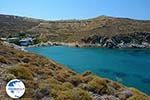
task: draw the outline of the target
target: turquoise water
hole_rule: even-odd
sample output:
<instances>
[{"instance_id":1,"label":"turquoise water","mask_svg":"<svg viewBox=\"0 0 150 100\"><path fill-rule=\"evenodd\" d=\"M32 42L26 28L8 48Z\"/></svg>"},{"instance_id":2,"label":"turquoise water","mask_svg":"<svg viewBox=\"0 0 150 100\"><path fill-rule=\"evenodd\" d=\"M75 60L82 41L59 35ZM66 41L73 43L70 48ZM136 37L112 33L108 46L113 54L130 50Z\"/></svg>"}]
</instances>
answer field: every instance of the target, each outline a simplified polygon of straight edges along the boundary
<instances>
[{"instance_id":1,"label":"turquoise water","mask_svg":"<svg viewBox=\"0 0 150 100\"><path fill-rule=\"evenodd\" d=\"M79 73L81 73L87 70L89 70L98 75L102 77L109 78L111 79L119 82L130 87L135 87L148 94L150 94L150 50L146 49L118 49L90 48L79 48L60 46L53 46L49 47L41 47L27 48L28 51L36 53L50 58L57 62L61 63L62 64Z\"/></svg>"}]
</instances>

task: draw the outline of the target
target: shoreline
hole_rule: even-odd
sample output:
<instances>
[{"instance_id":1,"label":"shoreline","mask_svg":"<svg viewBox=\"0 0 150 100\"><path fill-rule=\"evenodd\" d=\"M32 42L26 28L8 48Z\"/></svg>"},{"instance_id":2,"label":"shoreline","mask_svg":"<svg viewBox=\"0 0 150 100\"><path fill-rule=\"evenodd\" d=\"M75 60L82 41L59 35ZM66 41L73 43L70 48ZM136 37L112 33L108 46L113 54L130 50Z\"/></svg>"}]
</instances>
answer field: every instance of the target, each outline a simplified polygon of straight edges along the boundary
<instances>
[{"instance_id":1,"label":"shoreline","mask_svg":"<svg viewBox=\"0 0 150 100\"><path fill-rule=\"evenodd\" d=\"M23 51L27 52L29 52L24 49L28 47L24 47L22 46L20 47L14 44L11 44L6 42L4 43L6 46L6 43L8 47L9 46L12 48L13 45L13 48L19 50ZM68 44L76 44L74 43L67 43L67 45L68 47ZM144 93L146 95L148 94L144 92L141 93ZM30 46L30 47L34 47L32 46L34 45ZM60 46L61 45L57 45L56 46ZM48 45L46 46L50 46L51 45ZM66 69L70 69L71 68L68 68ZM51 46L55 46L55 45L53 45ZM65 43L64 45L66 45ZM96 76L98 76L97 74ZM116 82L115 80L114 82ZM125 84L124 86L126 86ZM71 45L71 46L72 46L73 45ZM49 59L50 59L50 58L49 57ZM73 69L71 69L71 70L72 70ZM140 91L141 91L141 90L140 89Z\"/></svg>"},{"instance_id":2,"label":"shoreline","mask_svg":"<svg viewBox=\"0 0 150 100\"><path fill-rule=\"evenodd\" d=\"M98 43L94 44L88 43L80 43L72 42L68 43L62 42L52 42L50 41L46 42L42 42L37 44L25 46L20 46L13 43L11 43L4 41L3 43L7 46L8 46L15 49L27 52L28 51L24 49L26 48L35 47L41 47L56 46L65 46L69 47L84 48L88 47L91 48L89 47L104 48L110 48L108 47L102 46L102 45ZM111 48L109 49L116 49L114 48L119 49L138 49L136 48L141 49L150 49L150 44L144 44L143 42L143 45L135 44L118 44L117 47Z\"/></svg>"},{"instance_id":3,"label":"shoreline","mask_svg":"<svg viewBox=\"0 0 150 100\"><path fill-rule=\"evenodd\" d=\"M53 50L57 50L58 49L59 50L60 49L60 51L58 51L59 53L63 53L61 52L63 49L62 48L65 48L66 49L66 48L69 49L70 48L65 46L63 47L63 46L60 46L60 48L58 47L58 48L56 46L53 47L53 46L50 46L50 47L39 47L39 48L38 47L35 47L35 48L33 47L33 49L32 49L32 46L31 49L30 48L26 50L29 50L29 52L32 52L32 50L33 50L33 53L36 53L36 52L34 52L34 49L36 51L37 50L41 51L40 49L45 48L45 49L43 49L44 51L42 51L43 52L45 51L45 52L47 52L47 50L52 50L51 52L53 52ZM121 52L123 51L126 50L126 49L119 49L119 48L114 49L114 50L116 50L120 52L121 51ZM132 51L140 50L143 51L143 49L138 49L138 48L137 49L135 48L135 49L127 49L128 50L130 51L131 50ZM71 49L76 49L77 50L78 49L78 50L83 50L82 48L81 49L80 48L73 48L71 47ZM50 56L51 55L51 53L48 54L49 56L48 58L50 58L51 59L53 55L52 56ZM107 51L108 49L104 49L103 48L99 50L106 50ZM84 48L84 50L89 49L89 48ZM121 81L120 78L116 79L120 81ZM55 48L55 49L49 49L49 48ZM79 73L78 71L74 70L73 71L75 71ZM91 48L93 50L94 49L95 50L95 48ZM42 55L42 53L41 52L39 54ZM113 50L113 49L109 49L109 50ZM97 76L101 76L97 74ZM84 66L84 65L81 65L81 66ZM69 69L71 68L72 69L70 66ZM55 52L56 54L58 54ZM58 62L55 60L56 62ZM99 48L96 48L99 49ZM144 50L146 50L144 49ZM111 74L109 73L109 74ZM135 50L136 49L136 50ZM149 49L148 49L149 50ZM30 51L31 50L31 51ZM126 51L127 52L127 51ZM38 54L38 53L37 53ZM70 53L69 53L70 54ZM95 57L95 56L94 56ZM60 62L59 62L60 63ZM92 66L92 65L91 65ZM108 77L107 77L108 78Z\"/></svg>"},{"instance_id":4,"label":"shoreline","mask_svg":"<svg viewBox=\"0 0 150 100\"><path fill-rule=\"evenodd\" d=\"M46 43L42 42L38 44L26 46L23 47L37 47L44 46L42 47L51 46L62 46L75 47L79 48L88 47L93 47L106 48L110 48L105 46L106 45L103 46L99 43L91 44L93 43L82 43L72 42L68 43L62 42L55 42L47 41L49 42L44 42ZM121 43L117 45L115 46L117 47L113 47L110 49L117 48L121 48L119 49L124 48L143 48L150 49L150 44L146 43L143 42L142 44L130 43L127 44Z\"/></svg>"}]
</instances>

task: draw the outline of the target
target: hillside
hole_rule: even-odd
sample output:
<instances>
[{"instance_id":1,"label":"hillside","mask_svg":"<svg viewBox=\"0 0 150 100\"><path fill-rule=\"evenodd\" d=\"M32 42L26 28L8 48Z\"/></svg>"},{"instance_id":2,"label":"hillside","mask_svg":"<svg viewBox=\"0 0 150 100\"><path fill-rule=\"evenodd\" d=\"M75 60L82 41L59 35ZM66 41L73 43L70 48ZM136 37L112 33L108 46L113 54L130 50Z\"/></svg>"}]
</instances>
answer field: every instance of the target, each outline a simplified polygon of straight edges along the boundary
<instances>
[{"instance_id":1,"label":"hillside","mask_svg":"<svg viewBox=\"0 0 150 100\"><path fill-rule=\"evenodd\" d=\"M2 100L6 100L6 98L10 99L7 95L5 91L5 87L7 82L10 80L15 78L20 79L25 83L26 89L25 95L20 99L23 100L50 100L101 100L105 99L110 100L149 100L150 98L145 94L133 88L128 88L120 84L105 78L98 77L88 71L82 74L78 74L55 62L51 60L38 55L25 52L21 51L11 48L5 44L0 42L0 73L0 80L1 86L0 93L0 97Z\"/></svg>"},{"instance_id":2,"label":"hillside","mask_svg":"<svg viewBox=\"0 0 150 100\"><path fill-rule=\"evenodd\" d=\"M109 38L118 35L122 34L120 35L132 34L136 32L142 32L146 33L150 32L150 21L148 20L137 20L125 18L110 17L106 16L101 16L96 18L84 20L70 20L50 21L46 21L37 19L22 17L6 15L0 15L0 30L1 34L0 36L5 36L12 35L18 32L27 32L33 35L37 34L40 38L46 41L51 40L49 41L62 42L74 42L78 41L79 42L83 42L82 39L86 39L92 35L96 35L99 37L105 37Z\"/></svg>"}]
</instances>

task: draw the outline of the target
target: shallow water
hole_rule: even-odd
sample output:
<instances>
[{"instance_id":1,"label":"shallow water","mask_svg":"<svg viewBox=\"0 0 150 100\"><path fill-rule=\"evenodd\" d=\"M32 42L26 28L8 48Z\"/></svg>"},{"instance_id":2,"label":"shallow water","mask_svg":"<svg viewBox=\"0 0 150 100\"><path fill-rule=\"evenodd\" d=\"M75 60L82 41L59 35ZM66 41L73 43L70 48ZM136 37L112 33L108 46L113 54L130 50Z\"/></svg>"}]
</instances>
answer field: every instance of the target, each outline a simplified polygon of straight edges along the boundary
<instances>
[{"instance_id":1,"label":"shallow water","mask_svg":"<svg viewBox=\"0 0 150 100\"><path fill-rule=\"evenodd\" d=\"M124 85L137 88L144 92L148 94L150 94L150 49L116 49L96 48L79 48L60 46L52 46L48 47L39 47L27 48L28 51L36 53L50 58L57 62L58 62L65 65L71 69L79 73L81 73L87 70L89 70L98 75L102 77L109 78L124 84Z\"/></svg>"}]
</instances>

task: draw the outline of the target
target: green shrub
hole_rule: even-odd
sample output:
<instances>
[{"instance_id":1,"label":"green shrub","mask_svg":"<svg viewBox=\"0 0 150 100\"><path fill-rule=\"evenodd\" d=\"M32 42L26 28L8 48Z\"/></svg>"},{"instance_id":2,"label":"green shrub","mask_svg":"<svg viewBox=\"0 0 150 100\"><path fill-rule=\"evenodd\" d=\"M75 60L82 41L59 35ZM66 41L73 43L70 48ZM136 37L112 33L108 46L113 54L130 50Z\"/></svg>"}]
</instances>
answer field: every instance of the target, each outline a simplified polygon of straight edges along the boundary
<instances>
[{"instance_id":1,"label":"green shrub","mask_svg":"<svg viewBox=\"0 0 150 100\"><path fill-rule=\"evenodd\" d=\"M15 78L24 79L33 79L32 73L31 70L28 69L28 68L18 65L8 68L8 72L9 72L14 75L17 77Z\"/></svg>"},{"instance_id":2,"label":"green shrub","mask_svg":"<svg viewBox=\"0 0 150 100\"><path fill-rule=\"evenodd\" d=\"M42 39L40 38L35 38L37 39L33 40L33 44L37 44L42 42Z\"/></svg>"}]
</instances>

